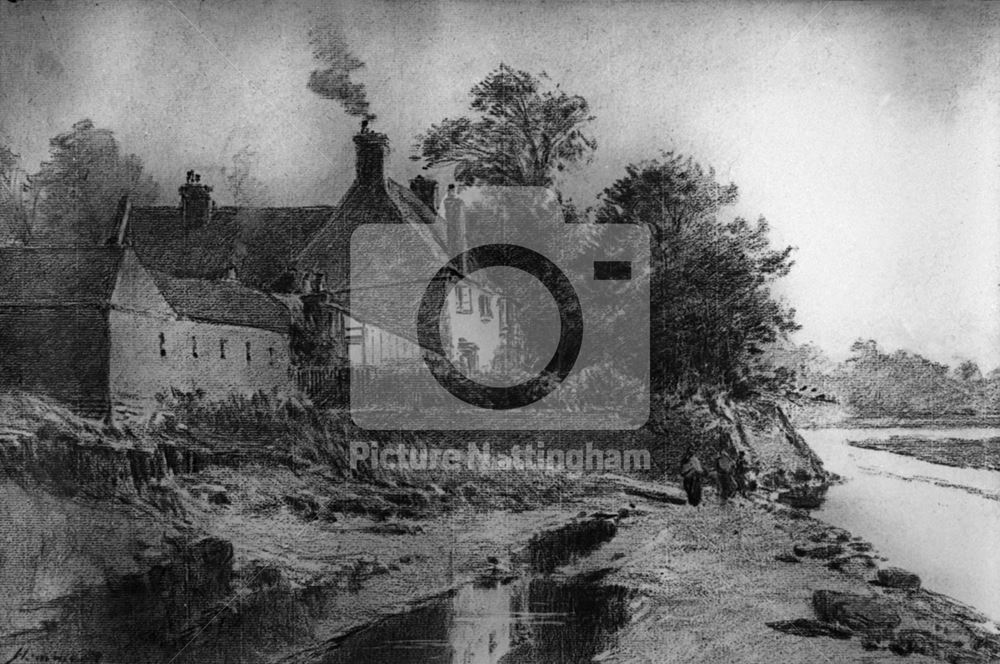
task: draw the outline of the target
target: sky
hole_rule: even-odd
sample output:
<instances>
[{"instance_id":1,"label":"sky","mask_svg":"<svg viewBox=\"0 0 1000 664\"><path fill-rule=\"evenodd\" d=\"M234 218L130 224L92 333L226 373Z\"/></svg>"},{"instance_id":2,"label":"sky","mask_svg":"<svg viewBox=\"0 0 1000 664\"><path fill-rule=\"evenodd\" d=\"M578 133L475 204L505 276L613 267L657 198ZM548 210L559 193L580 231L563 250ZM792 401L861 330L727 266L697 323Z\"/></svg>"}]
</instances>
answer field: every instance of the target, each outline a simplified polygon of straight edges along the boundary
<instances>
[{"instance_id":1,"label":"sky","mask_svg":"<svg viewBox=\"0 0 1000 664\"><path fill-rule=\"evenodd\" d=\"M973 358L987 371L1000 362L1000 3L775 3L446 2L166 1L68 2L24 0L0 5L0 133L31 171L47 156L48 139L85 117L114 131L124 150L138 154L161 187L161 202L171 205L187 170L194 167L227 203L222 170L243 147L254 153L259 177L276 205L335 204L351 182L356 119L305 86L314 63L308 37L310 28L328 22L341 27L355 55L367 64L353 78L366 86L376 128L392 140L390 174L403 183L420 170L408 157L416 135L436 121L466 113L470 88L501 62L535 73L544 72L565 91L586 97L596 118L590 128L599 145L594 161L566 177L562 188L586 206L630 164L673 149L690 155L740 187L741 199L730 214L769 219L775 244L795 246L796 265L775 291L795 308L802 330L793 336L843 360L854 338L874 338L887 349L903 348L949 364ZM446 183L447 172L431 173Z\"/></svg>"}]
</instances>

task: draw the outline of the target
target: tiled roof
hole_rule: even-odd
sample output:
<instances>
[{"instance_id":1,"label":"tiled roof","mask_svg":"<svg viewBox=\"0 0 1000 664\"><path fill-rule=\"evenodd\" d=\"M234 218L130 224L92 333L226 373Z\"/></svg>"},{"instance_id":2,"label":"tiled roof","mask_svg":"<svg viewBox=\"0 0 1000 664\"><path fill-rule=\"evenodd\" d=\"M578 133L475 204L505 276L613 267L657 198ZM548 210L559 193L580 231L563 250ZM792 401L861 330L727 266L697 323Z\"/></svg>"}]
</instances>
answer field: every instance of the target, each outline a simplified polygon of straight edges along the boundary
<instances>
[{"instance_id":1,"label":"tiled roof","mask_svg":"<svg viewBox=\"0 0 1000 664\"><path fill-rule=\"evenodd\" d=\"M200 279L177 278L161 272L149 270L163 296L178 315L194 320L288 332L291 320L289 309L276 298L233 281L212 281Z\"/></svg>"},{"instance_id":2,"label":"tiled roof","mask_svg":"<svg viewBox=\"0 0 1000 664\"><path fill-rule=\"evenodd\" d=\"M438 232L440 227L433 225L441 220L408 189L390 179L383 185L368 185L355 181L342 200L330 222L320 230L299 256L297 263L299 268L329 274L337 274L335 262L343 260L349 255L352 232L360 226L371 224L408 224L414 231L415 241L411 247L391 253L395 256L410 252L404 259L413 259L412 251L418 251L439 266L448 261ZM382 272L388 280L399 272L390 264L382 264ZM385 247L374 246L369 249L363 248L359 253L374 256ZM344 289L348 284L331 284L332 289Z\"/></svg>"},{"instance_id":3,"label":"tiled roof","mask_svg":"<svg viewBox=\"0 0 1000 664\"><path fill-rule=\"evenodd\" d=\"M330 283L334 304L356 319L415 342L417 310L430 279L449 259L442 233L444 221L409 189L391 179L385 179L384 184L355 182L341 201L334 217L316 236L299 257L297 264L300 270L337 274L332 262L348 258L353 231L363 225L408 225L408 233L367 233L351 263L352 280L349 284ZM484 275L478 274L473 278L479 285L492 289Z\"/></svg>"},{"instance_id":4,"label":"tiled roof","mask_svg":"<svg viewBox=\"0 0 1000 664\"><path fill-rule=\"evenodd\" d=\"M121 248L73 247L40 247L36 248L0 248L0 306L36 307L78 305L89 306L104 306L109 302L123 253Z\"/></svg>"},{"instance_id":5,"label":"tiled roof","mask_svg":"<svg viewBox=\"0 0 1000 664\"><path fill-rule=\"evenodd\" d=\"M244 208L222 207L214 210L210 221L198 228L185 230L177 207L158 207L136 208L131 211L128 226L128 240L147 267L178 277L187 278L217 279L225 276L228 267L234 264L240 281L257 288L268 289L287 269L320 228L333 217L337 209L327 206L312 207L264 208Z\"/></svg>"}]
</instances>

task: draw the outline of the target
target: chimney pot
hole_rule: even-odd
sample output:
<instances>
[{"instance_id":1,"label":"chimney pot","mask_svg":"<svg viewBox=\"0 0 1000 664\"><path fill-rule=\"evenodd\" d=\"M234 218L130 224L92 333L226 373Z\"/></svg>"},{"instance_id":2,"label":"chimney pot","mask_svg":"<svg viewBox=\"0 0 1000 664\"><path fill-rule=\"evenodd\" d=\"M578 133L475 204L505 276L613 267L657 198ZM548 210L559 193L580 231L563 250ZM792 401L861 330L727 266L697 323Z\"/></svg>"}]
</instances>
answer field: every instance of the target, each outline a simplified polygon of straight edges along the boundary
<instances>
[{"instance_id":1,"label":"chimney pot","mask_svg":"<svg viewBox=\"0 0 1000 664\"><path fill-rule=\"evenodd\" d=\"M354 135L353 139L356 145L356 181L362 184L384 186L385 180L384 165L389 152L389 146L388 137L384 134L368 131Z\"/></svg>"},{"instance_id":2,"label":"chimney pot","mask_svg":"<svg viewBox=\"0 0 1000 664\"><path fill-rule=\"evenodd\" d=\"M211 197L212 186L200 184L200 176L192 170L187 172L187 180L180 188L182 220L185 229L196 228L205 224L210 220L212 210L214 206Z\"/></svg>"},{"instance_id":3,"label":"chimney pot","mask_svg":"<svg viewBox=\"0 0 1000 664\"><path fill-rule=\"evenodd\" d=\"M466 222L464 212L464 203L455 193L455 187L452 183L448 188L448 194L444 201L444 213L446 225L447 247L448 253L453 258L465 252L467 247L466 228ZM464 256L459 264L459 270L464 276L469 273L469 267Z\"/></svg>"},{"instance_id":4,"label":"chimney pot","mask_svg":"<svg viewBox=\"0 0 1000 664\"><path fill-rule=\"evenodd\" d=\"M438 182L432 179L423 177L422 175L418 175L410 181L410 189L430 210L436 212L437 208L437 192Z\"/></svg>"}]
</instances>

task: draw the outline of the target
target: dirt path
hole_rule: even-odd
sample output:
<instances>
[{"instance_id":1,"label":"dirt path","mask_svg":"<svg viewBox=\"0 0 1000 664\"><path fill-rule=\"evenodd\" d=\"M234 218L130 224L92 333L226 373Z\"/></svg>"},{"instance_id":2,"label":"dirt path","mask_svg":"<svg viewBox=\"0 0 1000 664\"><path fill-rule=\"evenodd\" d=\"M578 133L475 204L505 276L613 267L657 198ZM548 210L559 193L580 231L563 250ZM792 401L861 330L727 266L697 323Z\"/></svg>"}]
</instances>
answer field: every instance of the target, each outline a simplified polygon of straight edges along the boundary
<instances>
[{"instance_id":1,"label":"dirt path","mask_svg":"<svg viewBox=\"0 0 1000 664\"><path fill-rule=\"evenodd\" d=\"M617 645L602 657L601 662L877 662L898 660L899 656L887 649L890 640L871 642L866 650L862 634L846 640L785 634L767 626L767 622L814 618L813 591L824 589L864 595L878 595L895 606L902 619L901 629L929 632L969 648L977 642L976 612L934 593L878 588L869 583L876 570L862 564L845 566L843 572L826 567L830 561L792 555L795 543L813 546L846 534L786 508L748 503L722 505L710 498L701 508L650 506L649 513L631 520L612 545L629 552L606 582L625 585L636 590L632 623L620 632ZM994 660L989 658L989 645L977 653L950 650L931 657L913 653L907 661L996 661L993 641ZM854 537L850 542L862 550L869 545ZM792 562L776 561L776 556L787 556ZM874 554L876 565L889 565Z\"/></svg>"},{"instance_id":2,"label":"dirt path","mask_svg":"<svg viewBox=\"0 0 1000 664\"><path fill-rule=\"evenodd\" d=\"M854 592L869 592L865 581L826 568L821 562L782 563L774 557L791 550L797 532L806 528L754 506L720 505L711 500L701 508L659 509L631 524L618 538L633 540L637 548L610 580L636 588L641 605L632 624L620 636L619 644L604 662L874 662L898 659L890 651L866 652L857 639L843 641L819 637L801 637L781 633L766 626L767 622L814 616L811 604L813 590L824 588Z\"/></svg>"}]
</instances>

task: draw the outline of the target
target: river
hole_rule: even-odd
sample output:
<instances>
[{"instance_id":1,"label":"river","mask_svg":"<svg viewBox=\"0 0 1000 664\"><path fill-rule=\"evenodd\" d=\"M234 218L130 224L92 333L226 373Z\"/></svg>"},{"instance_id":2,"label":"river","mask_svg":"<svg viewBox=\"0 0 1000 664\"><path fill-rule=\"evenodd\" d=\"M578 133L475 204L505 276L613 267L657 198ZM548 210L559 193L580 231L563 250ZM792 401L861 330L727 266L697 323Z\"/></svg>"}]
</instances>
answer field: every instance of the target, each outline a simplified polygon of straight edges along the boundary
<instances>
[{"instance_id":1,"label":"river","mask_svg":"<svg viewBox=\"0 0 1000 664\"><path fill-rule=\"evenodd\" d=\"M826 468L847 480L830 488L823 506L813 514L817 517L867 539L893 564L920 574L925 587L951 596L983 611L994 620L1000 620L1000 472L942 466L883 451L861 449L847 445L847 441L903 435L936 438L982 438L1000 436L1000 428L933 429L822 429L801 431L805 439L823 460Z\"/></svg>"}]
</instances>

